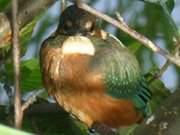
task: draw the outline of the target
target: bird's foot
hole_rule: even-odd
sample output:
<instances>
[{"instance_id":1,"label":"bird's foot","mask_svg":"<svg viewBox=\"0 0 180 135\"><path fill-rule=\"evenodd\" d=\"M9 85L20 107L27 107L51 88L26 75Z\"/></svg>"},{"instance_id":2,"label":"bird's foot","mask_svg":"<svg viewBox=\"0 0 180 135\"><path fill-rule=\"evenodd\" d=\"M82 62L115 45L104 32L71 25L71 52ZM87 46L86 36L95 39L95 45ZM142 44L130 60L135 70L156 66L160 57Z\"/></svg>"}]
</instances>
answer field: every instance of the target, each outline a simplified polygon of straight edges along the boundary
<instances>
[{"instance_id":1,"label":"bird's foot","mask_svg":"<svg viewBox=\"0 0 180 135\"><path fill-rule=\"evenodd\" d=\"M115 132L117 131L111 128L106 125L98 123L94 123L90 129L89 130L89 134L92 135L98 135L97 133L99 133L99 135L119 135L117 134L119 133Z\"/></svg>"}]
</instances>

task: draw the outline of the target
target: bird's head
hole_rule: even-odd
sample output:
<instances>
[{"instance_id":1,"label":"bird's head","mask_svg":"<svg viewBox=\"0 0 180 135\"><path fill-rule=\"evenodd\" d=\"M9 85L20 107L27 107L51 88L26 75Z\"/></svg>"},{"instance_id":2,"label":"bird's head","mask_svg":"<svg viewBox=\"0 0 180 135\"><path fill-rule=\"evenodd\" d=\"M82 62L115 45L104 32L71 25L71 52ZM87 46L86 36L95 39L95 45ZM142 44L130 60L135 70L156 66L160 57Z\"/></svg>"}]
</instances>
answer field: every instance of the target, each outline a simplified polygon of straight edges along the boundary
<instances>
[{"instance_id":1,"label":"bird's head","mask_svg":"<svg viewBox=\"0 0 180 135\"><path fill-rule=\"evenodd\" d=\"M62 13L60 17L60 22L58 27L57 32L58 33L66 35L84 35L84 36L91 32L95 29L96 21L96 17L86 11L83 10L79 8L75 5L73 5L65 9Z\"/></svg>"}]
</instances>

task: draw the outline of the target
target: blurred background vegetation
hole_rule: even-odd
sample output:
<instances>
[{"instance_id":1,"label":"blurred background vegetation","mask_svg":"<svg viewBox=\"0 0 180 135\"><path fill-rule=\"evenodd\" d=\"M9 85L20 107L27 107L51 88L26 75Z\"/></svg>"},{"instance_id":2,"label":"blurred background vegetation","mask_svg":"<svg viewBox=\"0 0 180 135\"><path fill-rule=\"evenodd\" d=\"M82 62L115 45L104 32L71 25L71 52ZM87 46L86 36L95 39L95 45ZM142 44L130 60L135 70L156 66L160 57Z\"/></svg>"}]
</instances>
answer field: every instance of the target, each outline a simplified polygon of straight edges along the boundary
<instances>
[{"instance_id":1,"label":"blurred background vegetation","mask_svg":"<svg viewBox=\"0 0 180 135\"><path fill-rule=\"evenodd\" d=\"M133 0L83 0L87 3L98 10L111 16L111 17L115 17L115 12L119 12L128 24L130 26L139 32L151 39L161 47L173 53L175 47L173 39L174 37L174 26L172 26L172 18L179 32L180 28L180 0ZM38 15L30 22L22 28L20 32L21 54L21 70L22 74L21 83L22 93L24 102L35 90L43 89L40 72L38 59L40 46L44 39L45 39L53 33L57 27L60 13L61 13L60 6L60 1L57 0L45 13ZM80 122L72 120L72 118L60 109L49 113L48 112L44 113L31 113L34 111L27 112L24 119L23 130L38 134L47 135L76 135L87 134L85 129ZM0 123L12 126L13 116L12 106L13 100L13 69L11 55L11 47L7 45L6 47L0 48L0 119ZM103 21L100 21L98 26L115 35L137 56L144 74L154 72L165 63L166 60L161 56L154 53L115 27ZM171 64L161 78L161 81L157 80L150 86L156 94L152 103L152 111L156 109L164 100L169 94L169 90L172 92L180 88L180 68L179 68ZM8 10L11 2L10 0L0 0L0 12L4 12ZM50 99L47 100L47 93L43 93L34 104L38 105L43 103L54 102ZM121 130L122 135L126 135L130 133L136 126ZM167 6L166 10L160 3L163 1ZM0 135L2 130L0 126ZM68 6L71 3L67 3Z\"/></svg>"}]
</instances>

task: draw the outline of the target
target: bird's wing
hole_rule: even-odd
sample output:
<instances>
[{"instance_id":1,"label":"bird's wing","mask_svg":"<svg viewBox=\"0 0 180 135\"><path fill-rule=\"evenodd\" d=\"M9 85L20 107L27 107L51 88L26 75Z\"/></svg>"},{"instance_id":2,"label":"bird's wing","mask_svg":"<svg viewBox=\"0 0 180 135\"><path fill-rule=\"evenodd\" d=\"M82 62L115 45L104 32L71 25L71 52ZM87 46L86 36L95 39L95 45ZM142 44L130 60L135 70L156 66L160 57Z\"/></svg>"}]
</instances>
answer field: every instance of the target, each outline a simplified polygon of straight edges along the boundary
<instances>
[{"instance_id":1,"label":"bird's wing","mask_svg":"<svg viewBox=\"0 0 180 135\"><path fill-rule=\"evenodd\" d=\"M111 35L108 35L107 39L106 40L102 40L98 38L92 38L93 43L95 44L96 50L95 56L93 57L91 67L95 70L99 70L99 72L101 72L104 84L106 89L106 93L111 96L117 99L119 99L123 98L132 100L137 107L141 109L145 107L147 102L151 99L151 94L149 90L146 85L145 81L142 76L138 62L136 58L118 39Z\"/></svg>"},{"instance_id":2,"label":"bird's wing","mask_svg":"<svg viewBox=\"0 0 180 135\"><path fill-rule=\"evenodd\" d=\"M58 84L59 79L60 81L59 70L62 55L61 48L62 42L64 41L64 37L63 36L59 36L55 37L51 36L53 37L50 37L44 41L40 50L40 65L42 74L42 78L45 86L48 91L48 92L51 96L52 94L56 88ZM57 80L57 83L54 81L51 80ZM53 86L52 84L53 82Z\"/></svg>"}]
</instances>

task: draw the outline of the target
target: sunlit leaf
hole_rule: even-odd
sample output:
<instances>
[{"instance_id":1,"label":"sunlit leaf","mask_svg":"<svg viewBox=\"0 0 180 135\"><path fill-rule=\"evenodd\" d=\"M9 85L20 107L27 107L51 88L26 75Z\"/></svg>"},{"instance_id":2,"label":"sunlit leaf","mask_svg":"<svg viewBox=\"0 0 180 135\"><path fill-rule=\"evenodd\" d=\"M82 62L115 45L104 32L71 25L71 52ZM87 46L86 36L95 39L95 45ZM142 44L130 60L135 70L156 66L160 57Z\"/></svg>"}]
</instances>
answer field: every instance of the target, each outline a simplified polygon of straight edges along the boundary
<instances>
[{"instance_id":1,"label":"sunlit leaf","mask_svg":"<svg viewBox=\"0 0 180 135\"><path fill-rule=\"evenodd\" d=\"M32 135L32 134L18 130L11 128L6 126L0 125L0 135Z\"/></svg>"},{"instance_id":2,"label":"sunlit leaf","mask_svg":"<svg viewBox=\"0 0 180 135\"><path fill-rule=\"evenodd\" d=\"M128 46L129 50L133 53L136 53L140 48L141 50L142 45L140 43L134 42L134 43Z\"/></svg>"}]
</instances>

